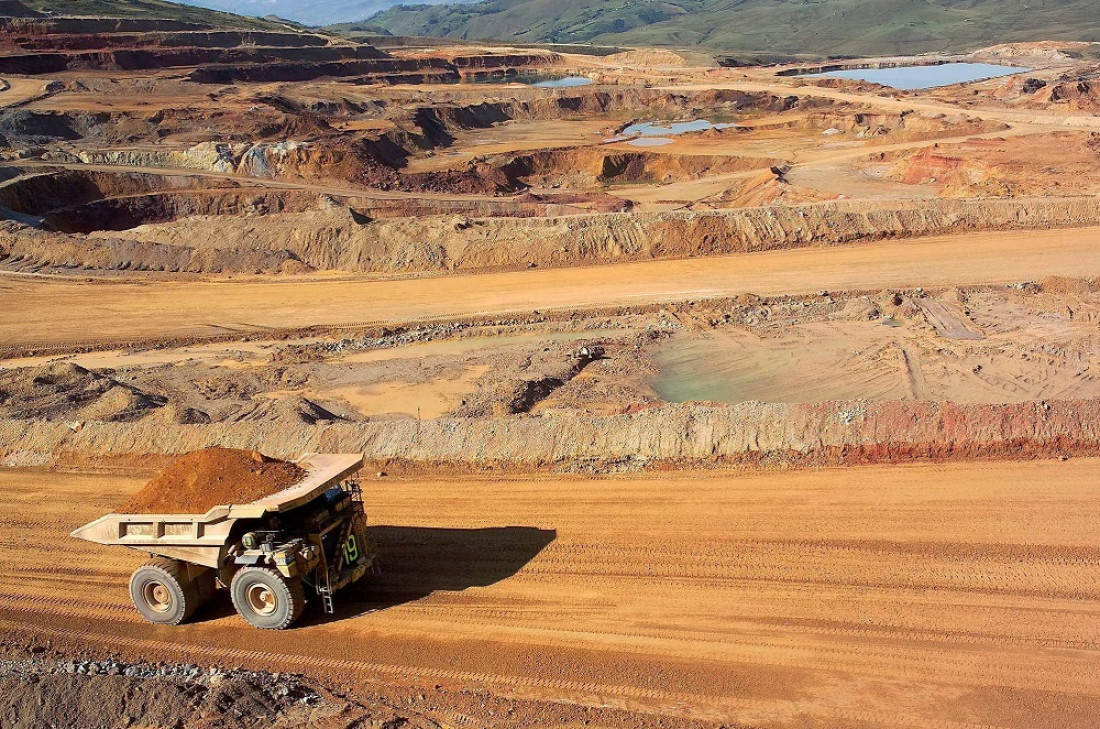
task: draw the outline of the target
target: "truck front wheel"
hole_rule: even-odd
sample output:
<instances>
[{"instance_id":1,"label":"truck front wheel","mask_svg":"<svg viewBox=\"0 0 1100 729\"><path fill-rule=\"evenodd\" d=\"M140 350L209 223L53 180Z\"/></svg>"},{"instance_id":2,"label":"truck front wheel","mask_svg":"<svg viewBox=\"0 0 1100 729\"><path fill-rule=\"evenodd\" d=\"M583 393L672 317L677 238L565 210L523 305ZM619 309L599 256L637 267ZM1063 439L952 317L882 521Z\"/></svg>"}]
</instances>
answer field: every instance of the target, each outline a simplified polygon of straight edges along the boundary
<instances>
[{"instance_id":1,"label":"truck front wheel","mask_svg":"<svg viewBox=\"0 0 1100 729\"><path fill-rule=\"evenodd\" d=\"M237 612L249 623L257 628L278 630L287 628L301 616L305 605L305 594L300 578L285 578L277 570L261 567L244 567L237 572L231 583L232 601Z\"/></svg>"},{"instance_id":2,"label":"truck front wheel","mask_svg":"<svg viewBox=\"0 0 1100 729\"><path fill-rule=\"evenodd\" d=\"M188 578L187 567L182 561L158 558L138 568L131 577L130 592L133 603L142 616L152 623L167 625L178 625L192 615L202 600L197 584Z\"/></svg>"}]
</instances>

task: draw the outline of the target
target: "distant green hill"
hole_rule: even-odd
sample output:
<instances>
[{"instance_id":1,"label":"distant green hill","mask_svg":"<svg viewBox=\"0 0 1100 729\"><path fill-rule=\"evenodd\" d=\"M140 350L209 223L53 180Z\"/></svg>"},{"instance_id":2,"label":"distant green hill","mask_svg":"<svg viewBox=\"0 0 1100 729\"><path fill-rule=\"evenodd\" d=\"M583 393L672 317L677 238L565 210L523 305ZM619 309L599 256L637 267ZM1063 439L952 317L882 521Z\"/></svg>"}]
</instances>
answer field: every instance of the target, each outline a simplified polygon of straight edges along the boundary
<instances>
[{"instance_id":1,"label":"distant green hill","mask_svg":"<svg viewBox=\"0 0 1100 729\"><path fill-rule=\"evenodd\" d=\"M370 18L367 23L399 36L417 35L530 42L588 42L706 48L720 52L740 51L822 55L878 55L967 50L1002 42L1036 40L1075 40L1100 41L1100 7L1095 0L674 0L485 0L472 4L437 6L398 6Z\"/></svg>"},{"instance_id":2,"label":"distant green hill","mask_svg":"<svg viewBox=\"0 0 1100 729\"><path fill-rule=\"evenodd\" d=\"M261 30L287 30L286 24L258 18L247 17L163 0L20 0L20 4L32 10L59 16L87 16L107 18L140 19L168 19L207 25L213 28Z\"/></svg>"}]
</instances>

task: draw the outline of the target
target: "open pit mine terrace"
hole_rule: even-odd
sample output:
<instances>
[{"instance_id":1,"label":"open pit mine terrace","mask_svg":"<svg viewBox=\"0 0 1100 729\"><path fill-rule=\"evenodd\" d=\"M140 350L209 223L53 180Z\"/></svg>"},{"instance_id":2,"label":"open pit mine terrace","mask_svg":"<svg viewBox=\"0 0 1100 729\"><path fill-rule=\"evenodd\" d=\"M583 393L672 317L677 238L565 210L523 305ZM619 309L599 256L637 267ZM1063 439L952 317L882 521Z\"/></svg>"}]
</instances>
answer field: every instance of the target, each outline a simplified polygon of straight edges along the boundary
<instances>
[{"instance_id":1,"label":"open pit mine terrace","mask_svg":"<svg viewBox=\"0 0 1100 729\"><path fill-rule=\"evenodd\" d=\"M289 726L437 726L1090 727L1100 711L1097 665L1100 447L1100 127L1094 44L1021 43L955 56L853 61L845 67L994 62L1019 70L997 78L914 90L805 74L815 66L721 68L668 50L541 48L377 38L377 46L268 21L47 15L21 3L0 2L0 502L6 515L0 535L0 725L33 711L57 725L129 723L194 726L247 712ZM220 602L177 629L150 626L133 613L124 584L142 556L69 540L67 532L125 503L170 458L215 444L294 459L306 452L360 452L368 459L362 491L384 570L361 584L334 617L307 614L300 627L261 640Z\"/></svg>"}]
</instances>

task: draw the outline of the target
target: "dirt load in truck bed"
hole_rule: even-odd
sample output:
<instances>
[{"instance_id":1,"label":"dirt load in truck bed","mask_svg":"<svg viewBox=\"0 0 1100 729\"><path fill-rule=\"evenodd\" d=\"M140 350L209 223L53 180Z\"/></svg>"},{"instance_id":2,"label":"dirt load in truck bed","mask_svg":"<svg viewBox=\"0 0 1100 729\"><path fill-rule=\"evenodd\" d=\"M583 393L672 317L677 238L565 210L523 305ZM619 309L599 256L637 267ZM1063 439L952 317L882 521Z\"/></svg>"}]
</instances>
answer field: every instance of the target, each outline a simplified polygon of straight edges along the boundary
<instances>
[{"instance_id":1,"label":"dirt load in truck bed","mask_svg":"<svg viewBox=\"0 0 1100 729\"><path fill-rule=\"evenodd\" d=\"M141 490L119 508L120 513L178 513L201 514L218 505L247 503L269 496L302 480L307 473L297 464L267 457L255 451L213 447L183 455L159 473Z\"/></svg>"}]
</instances>

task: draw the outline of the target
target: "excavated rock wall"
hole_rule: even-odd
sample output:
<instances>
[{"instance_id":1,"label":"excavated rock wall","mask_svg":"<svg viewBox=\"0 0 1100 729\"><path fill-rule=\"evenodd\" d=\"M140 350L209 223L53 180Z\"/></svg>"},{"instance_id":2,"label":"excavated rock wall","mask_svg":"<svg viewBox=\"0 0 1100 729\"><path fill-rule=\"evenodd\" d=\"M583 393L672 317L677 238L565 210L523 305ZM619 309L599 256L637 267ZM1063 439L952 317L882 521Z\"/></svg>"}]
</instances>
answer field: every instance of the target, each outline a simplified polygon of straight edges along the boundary
<instances>
[{"instance_id":1,"label":"excavated rock wall","mask_svg":"<svg viewBox=\"0 0 1100 729\"><path fill-rule=\"evenodd\" d=\"M296 62L255 62L239 64L214 64L201 67L192 72L188 78L197 83L225 84L239 82L305 81L323 77L364 77L358 80L364 83L374 83L392 78L406 80L414 84L418 79L440 81L458 78L458 72L452 65L441 59L408 59L376 58L372 60L340 60L324 61L304 60Z\"/></svg>"},{"instance_id":2,"label":"excavated rock wall","mask_svg":"<svg viewBox=\"0 0 1100 729\"><path fill-rule=\"evenodd\" d=\"M484 200L461 200L342 198L340 202L307 190L242 188L233 180L197 176L62 170L20 176L0 184L0 210L30 226L66 233L96 233L100 231L118 231L195 216L248 216L340 210L339 221L362 225L373 219L453 215L477 217L526 217L585 214L593 211L612 212L627 210L630 204L613 196L597 192L538 196L526 195ZM103 259L101 250L88 242L88 256L80 256L80 239L54 240L26 235L14 244L0 232L0 245L9 257L25 262L38 261L94 270ZM132 158L123 152L95 156L95 160L151 159L152 152L134 150ZM197 149L193 156L171 152L182 160L198 165L217 152ZM131 241L121 259L109 267L115 269L135 249ZM145 269L146 257L139 255L131 261L136 268ZM183 241L174 248L190 251L197 246ZM255 252L266 261L270 251L262 246ZM158 270L159 253L151 257L149 266ZM242 239L240 249L255 247ZM247 151L260 150L260 144ZM271 160L257 155L254 159Z\"/></svg>"},{"instance_id":3,"label":"excavated rock wall","mask_svg":"<svg viewBox=\"0 0 1100 729\"><path fill-rule=\"evenodd\" d=\"M265 31L227 31L196 31L137 33L85 33L44 35L37 33L11 36L5 39L5 44L29 50L92 50L116 47L138 48L161 47L232 48L244 45L288 47L312 47L329 45L329 39L322 36L294 33L284 33Z\"/></svg>"},{"instance_id":4,"label":"excavated rock wall","mask_svg":"<svg viewBox=\"0 0 1100 729\"><path fill-rule=\"evenodd\" d=\"M488 128L497 123L522 120L552 120L633 112L648 116L691 115L761 111L780 112L795 109L831 108L835 103L826 99L775 96L769 93L728 90L668 92L632 87L578 91L565 89L548 93L545 89L515 90L517 98L481 102L467 105L435 105L416 108L398 129L381 135L373 144L378 159L395 166L403 165L406 157L414 153L450 145L455 139L453 131Z\"/></svg>"},{"instance_id":5,"label":"excavated rock wall","mask_svg":"<svg viewBox=\"0 0 1100 729\"><path fill-rule=\"evenodd\" d=\"M846 244L852 242L988 230L1038 229L1100 225L1100 201L1093 197L1051 199L899 201L892 209L870 208L858 201L842 200L778 208L652 213L618 213L546 218L448 218L439 216L365 221L346 208L310 211L293 216L270 215L263 227L249 221L195 218L122 235L171 245L289 250L313 268L365 272L392 272L500 269L530 266L563 266L669 257L699 256Z\"/></svg>"},{"instance_id":6,"label":"excavated rock wall","mask_svg":"<svg viewBox=\"0 0 1100 729\"><path fill-rule=\"evenodd\" d=\"M204 31L213 30L212 26L203 23L166 19L136 19L81 17L35 18L8 17L0 19L0 32L16 34L38 35L61 34L99 34Z\"/></svg>"},{"instance_id":7,"label":"excavated rock wall","mask_svg":"<svg viewBox=\"0 0 1100 729\"><path fill-rule=\"evenodd\" d=\"M1061 112L1069 111L1095 113L1100 110L1100 81L1095 79L1081 78L1074 80L1060 80L1055 83L1032 78L1020 81L1018 77L1006 85L1006 90L1023 100L1026 107Z\"/></svg>"},{"instance_id":8,"label":"excavated rock wall","mask_svg":"<svg viewBox=\"0 0 1100 729\"><path fill-rule=\"evenodd\" d=\"M235 63L226 58L217 65L197 69L188 77L193 81L201 83L265 82L276 81L306 81L324 76L343 77L363 76L358 81L365 83L420 83L456 81L464 74L476 74L478 70L501 68L524 68L552 66L560 62L562 58L556 54L518 54L457 57L453 60L441 57L393 58L383 54L371 61L304 57L299 62L249 63ZM293 58L288 53L283 58Z\"/></svg>"},{"instance_id":9,"label":"excavated rock wall","mask_svg":"<svg viewBox=\"0 0 1100 729\"><path fill-rule=\"evenodd\" d=\"M400 174L410 155L451 145L459 130L480 129L511 120L547 120L630 111L648 115L675 115L709 109L725 113L763 109L776 110L830 106L830 101L731 91L664 93L638 88L580 92L533 93L541 90L520 91L521 98L468 104L440 105L415 108L395 120L397 128L351 141L336 138L332 129L317 116L296 114L273 115L265 126L257 129L255 120L226 127L223 142L203 142L188 150L125 149L114 145L126 144L116 131L123 126L147 125L149 134L154 133L150 119L124 113L49 113L21 110L0 115L0 134L33 145L57 139L94 138L101 149L76 151L70 155L81 162L149 167L169 167L270 176L338 178L384 188L433 189L416 175ZM184 128L199 121L181 110L166 110L154 120L160 128ZM454 173L463 179L446 183L468 188L484 176L483 171L461 170ZM276 63L254 66L255 73L262 75ZM293 141L297 136L316 140L309 143ZM397 59L393 63L420 63L415 60ZM222 73L215 66L210 73Z\"/></svg>"},{"instance_id":10,"label":"excavated rock wall","mask_svg":"<svg viewBox=\"0 0 1100 729\"><path fill-rule=\"evenodd\" d=\"M449 57L450 62L462 71L504 68L538 67L556 65L564 63L564 57L557 53L495 53L458 55Z\"/></svg>"},{"instance_id":11,"label":"excavated rock wall","mask_svg":"<svg viewBox=\"0 0 1100 729\"><path fill-rule=\"evenodd\" d=\"M165 175L131 172L108 172L60 170L22 176L0 185L0 206L18 212L35 215L41 215L55 210L112 198L135 196L162 191L179 191L191 189L226 188L237 187L233 181L181 175Z\"/></svg>"},{"instance_id":12,"label":"excavated rock wall","mask_svg":"<svg viewBox=\"0 0 1100 729\"><path fill-rule=\"evenodd\" d=\"M45 226L56 231L68 233L87 233L95 231L116 231L129 229L141 225L169 221L189 216L229 216L273 212L287 213L300 212L316 205L317 195L303 191L214 190L176 193L161 193L106 199L54 210L43 217Z\"/></svg>"},{"instance_id":13,"label":"excavated rock wall","mask_svg":"<svg viewBox=\"0 0 1100 729\"><path fill-rule=\"evenodd\" d=\"M198 273L292 273L308 271L310 267L302 263L290 252L247 249L200 249L110 238L91 239L77 236L52 236L46 237L0 232L0 261L7 269L36 272L50 269L104 271L148 271Z\"/></svg>"},{"instance_id":14,"label":"excavated rock wall","mask_svg":"<svg viewBox=\"0 0 1100 729\"><path fill-rule=\"evenodd\" d=\"M797 109L815 109L835 106L835 102L821 98L777 95L765 92L750 92L726 89L702 91L683 91L647 89L635 87L578 91L563 90L553 94L525 92L527 96L500 103L510 119L557 119L570 115L599 115L629 111L636 111L659 115L686 113L707 114L756 111L781 112Z\"/></svg>"},{"instance_id":15,"label":"excavated rock wall","mask_svg":"<svg viewBox=\"0 0 1100 729\"><path fill-rule=\"evenodd\" d=\"M701 178L708 174L722 174L769 167L783 160L723 155L682 155L661 153L608 151L600 147L585 147L545 150L519 155L495 155L485 159L485 164L499 169L509 180L532 184L575 183L588 186L611 182L667 182Z\"/></svg>"},{"instance_id":16,"label":"excavated rock wall","mask_svg":"<svg viewBox=\"0 0 1100 729\"><path fill-rule=\"evenodd\" d=\"M112 49L67 52L14 54L0 57L0 71L7 73L37 74L67 70L88 69L111 70L139 70L210 64L274 64L292 62L303 64L362 64L349 66L350 71L334 75L351 75L371 72L375 63L380 63L382 72L405 64L370 46L350 46L256 47L168 47L137 49Z\"/></svg>"},{"instance_id":17,"label":"excavated rock wall","mask_svg":"<svg viewBox=\"0 0 1100 729\"><path fill-rule=\"evenodd\" d=\"M0 464L7 466L42 465L107 458L127 459L153 454L175 455L213 445L260 450L277 457L294 458L305 452L362 452L373 461L401 460L425 464L478 468L486 466L561 469L692 466L746 463L807 464L884 461L894 459L1000 458L1100 454L1100 401L1086 400L1036 402L1008 405L967 405L906 401L870 403L864 401L811 404L668 405L628 415L549 418L520 416L485 419L445 419L311 425L268 422L169 426L153 422L66 424L10 420L0 421Z\"/></svg>"}]
</instances>

